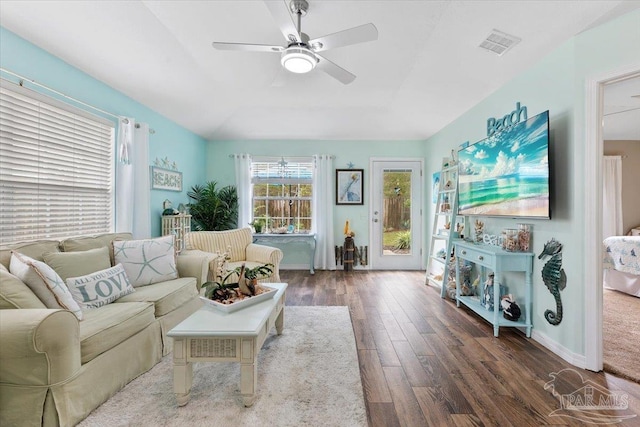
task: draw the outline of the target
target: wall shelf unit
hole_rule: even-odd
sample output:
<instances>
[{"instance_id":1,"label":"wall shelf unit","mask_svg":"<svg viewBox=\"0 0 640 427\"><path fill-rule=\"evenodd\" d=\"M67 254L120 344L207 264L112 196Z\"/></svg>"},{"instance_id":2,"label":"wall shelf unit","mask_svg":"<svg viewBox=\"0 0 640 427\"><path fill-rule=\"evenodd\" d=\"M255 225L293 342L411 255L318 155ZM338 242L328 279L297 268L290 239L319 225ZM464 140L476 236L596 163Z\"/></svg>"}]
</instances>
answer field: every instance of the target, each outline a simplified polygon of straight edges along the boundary
<instances>
[{"instance_id":1,"label":"wall shelf unit","mask_svg":"<svg viewBox=\"0 0 640 427\"><path fill-rule=\"evenodd\" d=\"M458 228L464 225L464 217L457 216L458 192L458 163L449 158L443 158L437 195L427 266L426 284L441 288L441 297L446 296L446 287L452 266L450 261L453 239L459 237Z\"/></svg>"}]
</instances>

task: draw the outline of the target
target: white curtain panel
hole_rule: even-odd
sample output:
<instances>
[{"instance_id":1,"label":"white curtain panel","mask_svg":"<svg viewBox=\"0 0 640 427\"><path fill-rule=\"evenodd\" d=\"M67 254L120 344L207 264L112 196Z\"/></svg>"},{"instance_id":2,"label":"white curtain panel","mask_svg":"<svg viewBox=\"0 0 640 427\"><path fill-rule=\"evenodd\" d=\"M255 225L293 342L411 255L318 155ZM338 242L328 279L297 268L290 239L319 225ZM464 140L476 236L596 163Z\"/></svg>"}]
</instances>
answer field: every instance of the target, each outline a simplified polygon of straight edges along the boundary
<instances>
[{"instance_id":1,"label":"white curtain panel","mask_svg":"<svg viewBox=\"0 0 640 427\"><path fill-rule=\"evenodd\" d=\"M147 238L151 237L150 216L150 195L149 158L149 125L144 123L135 124L134 120L129 118L128 123L120 122L118 137L118 157L116 165L116 232L131 232L135 239Z\"/></svg>"},{"instance_id":2,"label":"white curtain panel","mask_svg":"<svg viewBox=\"0 0 640 427\"><path fill-rule=\"evenodd\" d=\"M141 239L151 237L150 181L149 156L149 126L145 123L139 123L135 128L133 149L134 185L133 224L132 231L134 239Z\"/></svg>"},{"instance_id":3,"label":"white curtain panel","mask_svg":"<svg viewBox=\"0 0 640 427\"><path fill-rule=\"evenodd\" d=\"M314 262L316 268L324 270L335 270L335 256L334 237L333 214L333 161L331 155L313 155L315 171L313 176L312 225L312 231L316 233L316 253Z\"/></svg>"},{"instance_id":4,"label":"white curtain panel","mask_svg":"<svg viewBox=\"0 0 640 427\"><path fill-rule=\"evenodd\" d=\"M621 236L623 232L622 199L622 160L621 156L604 156L603 163L603 239L612 236Z\"/></svg>"},{"instance_id":5,"label":"white curtain panel","mask_svg":"<svg viewBox=\"0 0 640 427\"><path fill-rule=\"evenodd\" d=\"M131 118L119 120L118 130L116 171L115 210L115 232L131 232L133 227L133 209L132 209L134 197L133 189L133 166L131 163L131 157L129 153L132 149L135 121Z\"/></svg>"},{"instance_id":6,"label":"white curtain panel","mask_svg":"<svg viewBox=\"0 0 640 427\"><path fill-rule=\"evenodd\" d=\"M252 220L253 216L252 210L251 165L251 156L248 154L234 154L236 185L239 200L238 219L238 228L246 227Z\"/></svg>"}]
</instances>

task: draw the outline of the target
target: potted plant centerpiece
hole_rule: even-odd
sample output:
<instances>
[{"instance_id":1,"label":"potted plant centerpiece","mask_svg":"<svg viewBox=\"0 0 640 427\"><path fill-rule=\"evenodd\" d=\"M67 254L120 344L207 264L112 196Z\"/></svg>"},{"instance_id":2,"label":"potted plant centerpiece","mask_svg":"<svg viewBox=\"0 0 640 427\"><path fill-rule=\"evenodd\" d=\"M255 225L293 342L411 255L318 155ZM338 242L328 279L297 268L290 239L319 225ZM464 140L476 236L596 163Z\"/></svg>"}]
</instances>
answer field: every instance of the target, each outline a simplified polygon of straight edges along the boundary
<instances>
[{"instance_id":1,"label":"potted plant centerpiece","mask_svg":"<svg viewBox=\"0 0 640 427\"><path fill-rule=\"evenodd\" d=\"M227 306L236 303L247 301L246 305L249 305L247 300L251 299L270 292L275 291L275 289L258 284L258 280L264 278L270 277L273 272L274 265L269 263L256 266L252 268L247 268L244 263L241 266L231 270L226 270L226 257L222 256L218 258L218 266L216 274L216 280L203 283L201 288L205 290L204 294L204 298L213 302Z\"/></svg>"}]
</instances>

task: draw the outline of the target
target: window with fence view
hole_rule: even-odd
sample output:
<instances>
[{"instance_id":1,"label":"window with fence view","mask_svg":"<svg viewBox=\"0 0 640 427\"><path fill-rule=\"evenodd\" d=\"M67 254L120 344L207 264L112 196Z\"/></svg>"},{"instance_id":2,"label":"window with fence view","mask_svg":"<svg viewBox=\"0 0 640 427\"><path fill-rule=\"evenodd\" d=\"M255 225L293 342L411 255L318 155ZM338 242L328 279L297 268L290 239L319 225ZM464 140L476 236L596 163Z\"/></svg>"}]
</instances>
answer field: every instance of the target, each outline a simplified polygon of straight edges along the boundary
<instances>
[{"instance_id":1,"label":"window with fence view","mask_svg":"<svg viewBox=\"0 0 640 427\"><path fill-rule=\"evenodd\" d=\"M287 230L297 233L307 233L311 230L312 208L312 193L313 163L311 158L280 159L272 158L255 158L252 162L252 188L253 218L254 222L261 222L266 228L265 232L283 232Z\"/></svg>"}]
</instances>

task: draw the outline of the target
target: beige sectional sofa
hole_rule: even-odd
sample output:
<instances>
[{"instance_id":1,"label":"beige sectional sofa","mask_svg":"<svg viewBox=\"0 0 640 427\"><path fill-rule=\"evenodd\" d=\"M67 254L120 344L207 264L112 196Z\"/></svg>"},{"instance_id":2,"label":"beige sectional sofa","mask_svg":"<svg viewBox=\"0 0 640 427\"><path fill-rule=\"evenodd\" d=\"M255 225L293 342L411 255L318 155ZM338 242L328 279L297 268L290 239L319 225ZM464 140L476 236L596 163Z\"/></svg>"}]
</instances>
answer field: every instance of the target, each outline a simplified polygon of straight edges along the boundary
<instances>
[{"instance_id":1,"label":"beige sectional sofa","mask_svg":"<svg viewBox=\"0 0 640 427\"><path fill-rule=\"evenodd\" d=\"M9 272L11 250L0 250L0 426L74 426L130 381L151 368L172 350L172 340L165 335L174 326L200 307L201 303L197 296L200 284L206 279L208 268L207 258L197 256L177 256L178 278L136 288L136 291L98 308L82 309L83 320L79 321L72 312L60 309L47 309L26 284ZM42 262L44 253L62 251L82 251L112 245L113 240L131 239L130 234L123 233L52 241L41 241L10 248Z\"/></svg>"}]
</instances>

